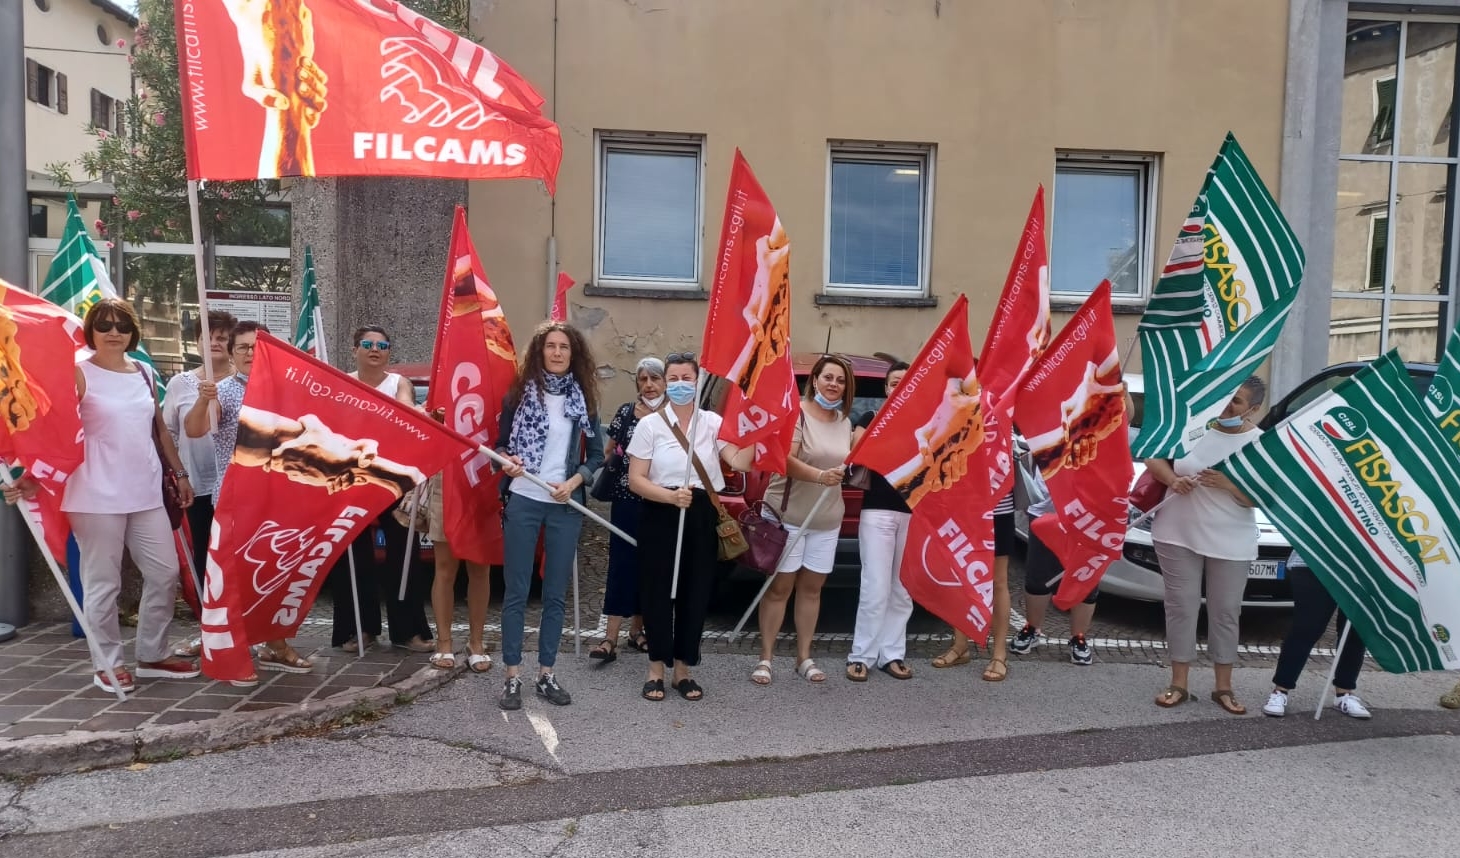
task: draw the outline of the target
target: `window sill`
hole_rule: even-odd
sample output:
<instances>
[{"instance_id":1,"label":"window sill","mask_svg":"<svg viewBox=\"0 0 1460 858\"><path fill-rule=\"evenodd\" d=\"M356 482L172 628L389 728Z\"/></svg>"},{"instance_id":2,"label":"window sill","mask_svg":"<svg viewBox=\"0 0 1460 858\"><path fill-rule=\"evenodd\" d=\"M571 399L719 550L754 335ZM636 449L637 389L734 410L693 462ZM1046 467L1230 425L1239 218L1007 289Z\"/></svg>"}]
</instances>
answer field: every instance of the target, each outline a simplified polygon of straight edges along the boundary
<instances>
[{"instance_id":1,"label":"window sill","mask_svg":"<svg viewBox=\"0 0 1460 858\"><path fill-rule=\"evenodd\" d=\"M708 300L709 293L701 289L688 289L673 287L637 286L617 285L608 286L585 284L582 293L589 297L606 297L671 300Z\"/></svg>"},{"instance_id":2,"label":"window sill","mask_svg":"<svg viewBox=\"0 0 1460 858\"><path fill-rule=\"evenodd\" d=\"M818 306L854 306L904 308L929 308L938 306L938 298L931 296L910 296L901 297L879 296L860 296L856 295L819 293L814 298L814 304Z\"/></svg>"},{"instance_id":3,"label":"window sill","mask_svg":"<svg viewBox=\"0 0 1460 858\"><path fill-rule=\"evenodd\" d=\"M1050 308L1052 312L1069 313L1077 312L1084 303L1083 299L1077 300L1071 296L1052 296ZM1117 303L1112 300L1112 315L1143 315L1146 308L1146 299L1142 299L1139 303Z\"/></svg>"}]
</instances>

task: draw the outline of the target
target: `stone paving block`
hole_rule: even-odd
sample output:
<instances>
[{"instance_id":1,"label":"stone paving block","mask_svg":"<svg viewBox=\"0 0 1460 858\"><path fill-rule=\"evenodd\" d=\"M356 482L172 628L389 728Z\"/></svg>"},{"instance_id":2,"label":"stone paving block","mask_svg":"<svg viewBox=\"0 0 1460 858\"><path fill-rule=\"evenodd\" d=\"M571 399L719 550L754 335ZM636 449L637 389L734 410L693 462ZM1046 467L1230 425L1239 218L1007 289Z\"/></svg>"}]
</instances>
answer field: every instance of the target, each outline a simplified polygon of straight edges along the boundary
<instances>
[{"instance_id":1,"label":"stone paving block","mask_svg":"<svg viewBox=\"0 0 1460 858\"><path fill-rule=\"evenodd\" d=\"M128 731L136 729L153 717L152 713L134 713L106 712L86 720L78 724L75 729L94 732L105 731Z\"/></svg>"},{"instance_id":2,"label":"stone paving block","mask_svg":"<svg viewBox=\"0 0 1460 858\"><path fill-rule=\"evenodd\" d=\"M243 704L234 711L239 712L255 712L280 708L289 706L291 704L280 702L268 702L255 701Z\"/></svg>"},{"instance_id":3,"label":"stone paving block","mask_svg":"<svg viewBox=\"0 0 1460 858\"><path fill-rule=\"evenodd\" d=\"M67 700L47 707L36 712L34 717L45 719L68 719L74 721L80 721L92 717L116 703L114 698L111 704L105 701L73 700Z\"/></svg>"},{"instance_id":4,"label":"stone paving block","mask_svg":"<svg viewBox=\"0 0 1460 858\"><path fill-rule=\"evenodd\" d=\"M239 704L239 698L234 696L215 694L199 694L187 699L178 705L181 708L196 710L214 710L220 712L226 711Z\"/></svg>"},{"instance_id":5,"label":"stone paving block","mask_svg":"<svg viewBox=\"0 0 1460 858\"><path fill-rule=\"evenodd\" d=\"M34 666L29 664L10 668L4 672L4 678L9 679L34 680L42 680L52 677L56 674L56 670L52 668Z\"/></svg>"},{"instance_id":6,"label":"stone paving block","mask_svg":"<svg viewBox=\"0 0 1460 858\"><path fill-rule=\"evenodd\" d=\"M0 724L8 724L17 722L36 711L34 706L26 705L0 705Z\"/></svg>"},{"instance_id":7,"label":"stone paving block","mask_svg":"<svg viewBox=\"0 0 1460 858\"><path fill-rule=\"evenodd\" d=\"M215 711L205 711L181 710L173 709L156 716L152 723L160 725L172 725L206 720L214 718L219 714Z\"/></svg>"},{"instance_id":8,"label":"stone paving block","mask_svg":"<svg viewBox=\"0 0 1460 858\"><path fill-rule=\"evenodd\" d=\"M89 671L86 676L80 676L73 674L54 674L37 680L32 683L31 688L79 691L90 685L94 688L91 682Z\"/></svg>"},{"instance_id":9,"label":"stone paving block","mask_svg":"<svg viewBox=\"0 0 1460 858\"><path fill-rule=\"evenodd\" d=\"M63 733L72 728L76 722L71 720L57 721L25 720L13 724L6 728L1 735L7 738L19 738L29 736Z\"/></svg>"},{"instance_id":10,"label":"stone paving block","mask_svg":"<svg viewBox=\"0 0 1460 858\"><path fill-rule=\"evenodd\" d=\"M205 684L195 679L193 680L144 680L138 683L138 693L150 696L180 700L197 693Z\"/></svg>"},{"instance_id":11,"label":"stone paving block","mask_svg":"<svg viewBox=\"0 0 1460 858\"><path fill-rule=\"evenodd\" d=\"M34 708L53 704L69 697L70 693L61 689L41 689L29 688L0 699L0 706L26 705Z\"/></svg>"},{"instance_id":12,"label":"stone paving block","mask_svg":"<svg viewBox=\"0 0 1460 858\"><path fill-rule=\"evenodd\" d=\"M284 703L301 703L309 697L314 691L313 687L283 686L275 686L260 691L252 696L251 700L257 702Z\"/></svg>"},{"instance_id":13,"label":"stone paving block","mask_svg":"<svg viewBox=\"0 0 1460 858\"><path fill-rule=\"evenodd\" d=\"M270 685L275 687L282 686L314 687L319 684L319 677L313 672L305 674L276 673L272 674L276 677Z\"/></svg>"},{"instance_id":14,"label":"stone paving block","mask_svg":"<svg viewBox=\"0 0 1460 858\"><path fill-rule=\"evenodd\" d=\"M168 710L179 702L170 698L146 697L133 694L128 696L128 701L117 703L108 711L120 713L132 713L155 714Z\"/></svg>"},{"instance_id":15,"label":"stone paving block","mask_svg":"<svg viewBox=\"0 0 1460 858\"><path fill-rule=\"evenodd\" d=\"M338 685L328 685L320 688L314 695L314 699L319 700L323 700L338 694L344 694L353 693L364 690L366 686Z\"/></svg>"}]
</instances>

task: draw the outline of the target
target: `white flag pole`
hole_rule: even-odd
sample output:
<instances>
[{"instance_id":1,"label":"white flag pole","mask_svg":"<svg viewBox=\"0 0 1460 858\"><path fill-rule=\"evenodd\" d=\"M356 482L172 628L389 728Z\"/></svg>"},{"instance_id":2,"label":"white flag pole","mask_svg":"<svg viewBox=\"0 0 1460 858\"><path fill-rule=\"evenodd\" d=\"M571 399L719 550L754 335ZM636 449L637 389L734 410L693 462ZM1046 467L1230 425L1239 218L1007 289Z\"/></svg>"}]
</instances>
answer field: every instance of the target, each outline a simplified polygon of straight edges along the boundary
<instances>
[{"instance_id":1,"label":"white flag pole","mask_svg":"<svg viewBox=\"0 0 1460 858\"><path fill-rule=\"evenodd\" d=\"M700 373L696 379L695 396L692 402L693 408L686 437L690 447L686 452L686 473L680 487L689 487L692 478L695 450L695 431L699 410L700 397L703 387L704 373ZM677 533L675 544L675 557L670 596L671 601L676 599L682 557L683 539L688 508L680 508ZM706 490L712 488L707 486Z\"/></svg>"},{"instance_id":2,"label":"white flag pole","mask_svg":"<svg viewBox=\"0 0 1460 858\"><path fill-rule=\"evenodd\" d=\"M565 503L599 524L631 545L637 547L637 540L584 505L579 503L570 496ZM477 451L485 455L500 466L510 464L510 460L487 445L478 445ZM551 493L555 489L536 475L525 471L522 476L515 479L525 479Z\"/></svg>"},{"instance_id":3,"label":"white flag pole","mask_svg":"<svg viewBox=\"0 0 1460 858\"><path fill-rule=\"evenodd\" d=\"M582 631L581 626L579 582L579 568L578 555L575 550L573 562L573 577L572 581L574 597L574 621L575 657L581 656Z\"/></svg>"},{"instance_id":4,"label":"white flag pole","mask_svg":"<svg viewBox=\"0 0 1460 858\"><path fill-rule=\"evenodd\" d=\"M30 506L23 499L17 505L66 601L84 634L94 663L100 663L104 661L97 645L95 635L65 578L45 538L39 522ZM103 668L118 699L124 702L128 699L120 685L112 665L107 664ZM7 487L14 485L9 463L0 459L0 478Z\"/></svg>"},{"instance_id":5,"label":"white flag pole","mask_svg":"<svg viewBox=\"0 0 1460 858\"><path fill-rule=\"evenodd\" d=\"M200 342L204 344L204 348L208 348L211 341L208 319L205 250L201 226L200 206L198 192L199 185L198 180L188 180L187 185L194 249L196 285L200 331ZM202 363L205 381L215 382L210 352L205 354ZM218 416L216 400L208 405L209 431L216 433Z\"/></svg>"},{"instance_id":6,"label":"white flag pole","mask_svg":"<svg viewBox=\"0 0 1460 858\"><path fill-rule=\"evenodd\" d=\"M420 509L421 504L429 504L427 492L427 484L420 484L413 489L410 495L410 507L411 511L409 515L407 549L403 563L397 601L404 601L407 592L409 572L413 558L418 550L414 544L416 540L416 510Z\"/></svg>"},{"instance_id":7,"label":"white flag pole","mask_svg":"<svg viewBox=\"0 0 1460 858\"><path fill-rule=\"evenodd\" d=\"M774 571L766 576L766 581L731 633L731 640L736 641L751 615L756 609L778 573ZM810 522L833 492L842 490L840 485L825 486L803 521ZM800 526L794 536L787 543L776 563L777 570L805 535L805 528ZM789 490L790 483L788 477L787 490Z\"/></svg>"},{"instance_id":8,"label":"white flag pole","mask_svg":"<svg viewBox=\"0 0 1460 858\"><path fill-rule=\"evenodd\" d=\"M1329 699L1339 662L1349 634L1353 624L1345 619L1335 650L1335 654L1325 684L1322 688L1319 697L1319 701L1314 714L1314 720L1320 720L1325 705Z\"/></svg>"},{"instance_id":9,"label":"white flag pole","mask_svg":"<svg viewBox=\"0 0 1460 858\"><path fill-rule=\"evenodd\" d=\"M355 616L356 638L356 655L357 659L363 656L365 648L356 566L353 551L353 545L347 547L347 552L352 598L352 608ZM335 610L339 611L339 606L335 605Z\"/></svg>"}]
</instances>

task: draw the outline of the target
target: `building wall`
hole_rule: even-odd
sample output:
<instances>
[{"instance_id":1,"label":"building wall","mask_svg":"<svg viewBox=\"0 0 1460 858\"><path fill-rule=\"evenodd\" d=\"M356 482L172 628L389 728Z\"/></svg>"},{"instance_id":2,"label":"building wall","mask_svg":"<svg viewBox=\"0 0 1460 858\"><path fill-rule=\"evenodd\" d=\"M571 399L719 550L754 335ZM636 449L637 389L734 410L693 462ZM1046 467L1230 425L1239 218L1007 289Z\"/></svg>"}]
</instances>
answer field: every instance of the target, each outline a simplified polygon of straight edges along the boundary
<instances>
[{"instance_id":1,"label":"building wall","mask_svg":"<svg viewBox=\"0 0 1460 858\"><path fill-rule=\"evenodd\" d=\"M27 171L41 173L47 164L60 161L74 162L95 146L86 129L92 120L90 95L93 88L120 102L130 97L131 73L127 48L116 46L119 39L130 45L133 39L136 18L112 4L98 4L88 0L45 0L50 11L42 11L35 0L6 0L24 3L25 57L67 76L68 113L26 100ZM105 45L99 38L99 26L109 37ZM59 216L64 222L64 209Z\"/></svg>"},{"instance_id":2,"label":"building wall","mask_svg":"<svg viewBox=\"0 0 1460 858\"><path fill-rule=\"evenodd\" d=\"M703 272L711 271L733 151L740 146L775 205L792 241L793 348L832 349L912 355L959 291L971 297L975 344L982 340L1036 185L1052 183L1057 149L1151 153L1159 159L1153 269L1159 268L1225 132L1232 129L1274 191L1282 131L1287 7L1269 0L1240 0L1198 5L1149 0L1042 0L1020 3L876 0L742 0L734 3L505 0L478 5L474 31L541 90L564 134L564 157L555 201L533 182L474 183L470 190L470 225L492 281L519 335L545 314L549 299L548 239L555 236L560 267L583 282L594 269L595 131L675 132L705 135ZM831 139L935 144L930 291L936 307L818 305L824 285L828 145ZM639 355L698 346L707 302L584 295L573 292L570 317L587 330L614 399L629 396L628 374ZM1133 337L1136 315L1119 317L1122 338Z\"/></svg>"}]
</instances>

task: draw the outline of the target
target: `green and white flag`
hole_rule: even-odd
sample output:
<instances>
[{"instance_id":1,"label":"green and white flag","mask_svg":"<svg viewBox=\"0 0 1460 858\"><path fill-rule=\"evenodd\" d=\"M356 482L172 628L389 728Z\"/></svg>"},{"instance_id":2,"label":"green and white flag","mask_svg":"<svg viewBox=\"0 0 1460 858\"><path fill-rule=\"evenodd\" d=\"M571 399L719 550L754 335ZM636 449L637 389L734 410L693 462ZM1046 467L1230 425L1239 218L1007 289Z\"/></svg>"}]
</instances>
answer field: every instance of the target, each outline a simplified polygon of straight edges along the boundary
<instances>
[{"instance_id":1,"label":"green and white flag","mask_svg":"<svg viewBox=\"0 0 1460 858\"><path fill-rule=\"evenodd\" d=\"M1142 431L1132 447L1136 458L1174 458L1184 454L1272 350L1300 285L1305 255L1283 214L1233 136L1229 132L1181 230L1139 326L1144 378L1145 416Z\"/></svg>"},{"instance_id":2,"label":"green and white flag","mask_svg":"<svg viewBox=\"0 0 1460 858\"><path fill-rule=\"evenodd\" d=\"M1460 455L1460 325L1452 332L1424 400L1427 412L1435 421L1441 432L1454 446L1455 451Z\"/></svg>"},{"instance_id":3,"label":"green and white flag","mask_svg":"<svg viewBox=\"0 0 1460 858\"><path fill-rule=\"evenodd\" d=\"M303 295L292 343L297 348L323 360L321 333L318 329L319 311L319 298L311 247L305 246L304 270L301 288Z\"/></svg>"},{"instance_id":4,"label":"green and white flag","mask_svg":"<svg viewBox=\"0 0 1460 858\"><path fill-rule=\"evenodd\" d=\"M1217 466L1264 511L1306 561L1352 623L1380 667L1391 672L1460 668L1452 636L1460 631L1460 458L1421 402L1401 359L1390 352Z\"/></svg>"},{"instance_id":5,"label":"green and white flag","mask_svg":"<svg viewBox=\"0 0 1460 858\"><path fill-rule=\"evenodd\" d=\"M48 270L39 294L43 298L68 310L83 319L92 306L105 298L117 298L118 294L111 280L105 263L87 231L74 195L68 197L68 212L61 242ZM155 365L143 346L139 345L138 349L129 355L155 369ZM159 399L163 391L160 383L158 387Z\"/></svg>"}]
</instances>

